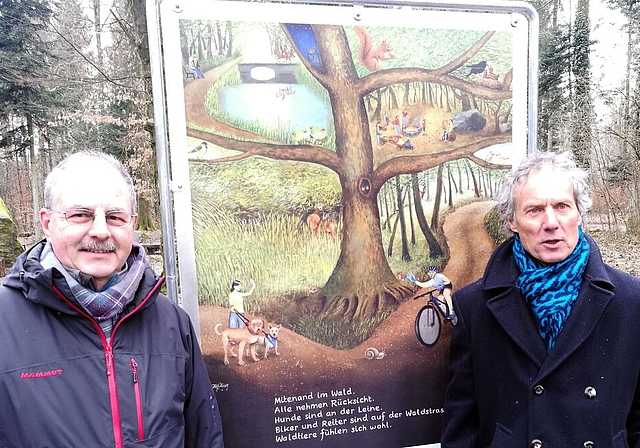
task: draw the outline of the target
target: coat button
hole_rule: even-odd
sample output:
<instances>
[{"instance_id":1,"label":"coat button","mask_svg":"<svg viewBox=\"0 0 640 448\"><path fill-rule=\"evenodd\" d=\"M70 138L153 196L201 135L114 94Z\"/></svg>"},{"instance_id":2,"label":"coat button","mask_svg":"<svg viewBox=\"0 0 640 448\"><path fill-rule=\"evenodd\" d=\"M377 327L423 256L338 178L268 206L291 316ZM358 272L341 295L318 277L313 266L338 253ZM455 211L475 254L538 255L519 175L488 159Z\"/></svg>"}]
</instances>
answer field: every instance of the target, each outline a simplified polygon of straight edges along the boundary
<instances>
[{"instance_id":1,"label":"coat button","mask_svg":"<svg viewBox=\"0 0 640 448\"><path fill-rule=\"evenodd\" d=\"M535 439L530 442L530 448L542 448L543 444L539 439Z\"/></svg>"},{"instance_id":2,"label":"coat button","mask_svg":"<svg viewBox=\"0 0 640 448\"><path fill-rule=\"evenodd\" d=\"M539 396L543 394L545 392L545 388L541 385L540 386L539 384L535 386L533 390L534 394Z\"/></svg>"},{"instance_id":3,"label":"coat button","mask_svg":"<svg viewBox=\"0 0 640 448\"><path fill-rule=\"evenodd\" d=\"M595 446L594 442L590 441L585 441L583 445L584 448L595 448Z\"/></svg>"},{"instance_id":4,"label":"coat button","mask_svg":"<svg viewBox=\"0 0 640 448\"><path fill-rule=\"evenodd\" d=\"M596 389L593 387L588 387L584 390L584 394L586 398L592 399L596 397L597 393Z\"/></svg>"}]
</instances>

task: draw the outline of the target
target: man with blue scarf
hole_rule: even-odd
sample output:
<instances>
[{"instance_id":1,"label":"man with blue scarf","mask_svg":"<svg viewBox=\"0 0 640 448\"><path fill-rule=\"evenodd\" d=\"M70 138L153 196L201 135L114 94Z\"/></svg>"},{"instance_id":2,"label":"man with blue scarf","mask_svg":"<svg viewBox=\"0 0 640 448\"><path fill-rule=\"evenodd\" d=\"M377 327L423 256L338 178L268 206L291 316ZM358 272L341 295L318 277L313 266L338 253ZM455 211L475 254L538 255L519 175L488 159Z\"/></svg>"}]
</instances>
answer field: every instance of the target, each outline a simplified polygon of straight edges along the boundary
<instances>
[{"instance_id":1,"label":"man with blue scarf","mask_svg":"<svg viewBox=\"0 0 640 448\"><path fill-rule=\"evenodd\" d=\"M495 250L481 279L455 293L453 299L459 321L452 334L450 357L451 378L446 393L442 438L442 448L499 447L567 448L572 447L640 447L640 339L637 334L640 318L640 280L604 263L597 245L581 228L583 216L591 206L586 172L578 167L568 155L539 152L529 156L506 176L497 197L498 207L513 235Z\"/></svg>"}]
</instances>

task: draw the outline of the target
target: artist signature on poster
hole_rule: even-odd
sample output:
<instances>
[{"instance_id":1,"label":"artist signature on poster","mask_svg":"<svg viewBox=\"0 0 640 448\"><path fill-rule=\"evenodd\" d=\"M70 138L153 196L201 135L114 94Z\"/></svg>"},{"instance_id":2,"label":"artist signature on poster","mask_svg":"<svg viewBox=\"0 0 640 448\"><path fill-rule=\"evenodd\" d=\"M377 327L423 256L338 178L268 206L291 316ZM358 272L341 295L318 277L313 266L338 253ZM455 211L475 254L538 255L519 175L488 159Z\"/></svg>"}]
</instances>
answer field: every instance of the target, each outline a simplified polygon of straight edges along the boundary
<instances>
[{"instance_id":1,"label":"artist signature on poster","mask_svg":"<svg viewBox=\"0 0 640 448\"><path fill-rule=\"evenodd\" d=\"M224 391L225 392L229 390L229 385L230 384L226 383L218 382L220 383L216 383L212 384L212 388L215 393L222 392Z\"/></svg>"}]
</instances>

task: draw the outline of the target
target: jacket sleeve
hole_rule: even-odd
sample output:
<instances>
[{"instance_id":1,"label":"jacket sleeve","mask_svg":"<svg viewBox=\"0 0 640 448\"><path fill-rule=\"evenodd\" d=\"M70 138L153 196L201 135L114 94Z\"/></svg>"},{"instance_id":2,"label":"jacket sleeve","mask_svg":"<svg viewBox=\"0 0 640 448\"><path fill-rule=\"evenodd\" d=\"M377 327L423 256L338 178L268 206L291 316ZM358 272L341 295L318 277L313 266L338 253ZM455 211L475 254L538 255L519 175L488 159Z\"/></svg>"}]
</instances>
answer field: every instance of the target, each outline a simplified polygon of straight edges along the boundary
<instances>
[{"instance_id":1,"label":"jacket sleeve","mask_svg":"<svg viewBox=\"0 0 640 448\"><path fill-rule=\"evenodd\" d=\"M204 360L192 325L189 323L190 331L189 338L191 347L190 360L187 373L187 394L184 411L186 448L192 448L224 448L223 432L220 413L215 395L213 391Z\"/></svg>"},{"instance_id":2,"label":"jacket sleeve","mask_svg":"<svg viewBox=\"0 0 640 448\"><path fill-rule=\"evenodd\" d=\"M442 448L467 448L476 447L478 442L478 435L479 419L475 393L470 334L464 316L464 310L459 306L458 297L455 293L453 297L454 306L458 314L458 322L453 331L451 340L449 368L450 374L450 381L446 391L444 409L441 443Z\"/></svg>"}]
</instances>

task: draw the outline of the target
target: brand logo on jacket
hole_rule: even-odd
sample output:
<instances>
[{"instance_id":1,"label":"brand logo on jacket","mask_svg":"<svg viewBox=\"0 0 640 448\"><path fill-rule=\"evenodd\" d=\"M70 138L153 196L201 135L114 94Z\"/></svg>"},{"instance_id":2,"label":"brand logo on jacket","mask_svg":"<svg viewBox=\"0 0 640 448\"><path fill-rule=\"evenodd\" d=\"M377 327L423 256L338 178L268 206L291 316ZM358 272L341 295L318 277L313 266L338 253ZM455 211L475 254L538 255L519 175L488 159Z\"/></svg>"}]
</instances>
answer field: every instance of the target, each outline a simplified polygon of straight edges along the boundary
<instances>
[{"instance_id":1,"label":"brand logo on jacket","mask_svg":"<svg viewBox=\"0 0 640 448\"><path fill-rule=\"evenodd\" d=\"M23 379L45 378L47 377L58 376L62 375L62 369L57 369L59 370L42 371L34 372L23 372L20 374L20 378Z\"/></svg>"}]
</instances>

